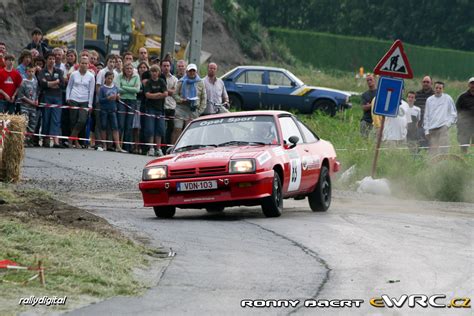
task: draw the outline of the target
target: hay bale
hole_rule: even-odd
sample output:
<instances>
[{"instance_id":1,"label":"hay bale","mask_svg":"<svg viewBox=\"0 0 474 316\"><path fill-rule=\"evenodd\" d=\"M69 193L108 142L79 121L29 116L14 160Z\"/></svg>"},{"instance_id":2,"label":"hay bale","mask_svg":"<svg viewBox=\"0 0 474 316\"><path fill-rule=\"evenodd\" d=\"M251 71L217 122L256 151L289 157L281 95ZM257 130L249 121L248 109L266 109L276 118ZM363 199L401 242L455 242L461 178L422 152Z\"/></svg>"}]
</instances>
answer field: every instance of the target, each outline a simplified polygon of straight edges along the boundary
<instances>
[{"instance_id":1,"label":"hay bale","mask_svg":"<svg viewBox=\"0 0 474 316\"><path fill-rule=\"evenodd\" d=\"M20 132L18 133L11 133L7 132L3 137L3 148L1 157L1 167L4 171L0 172L0 176L3 176L2 181L11 182L18 182L20 179L21 167L24 157L24 134L26 131L27 121L26 117L19 115L0 114L0 122L5 122L9 121L8 130L12 132Z\"/></svg>"}]
</instances>

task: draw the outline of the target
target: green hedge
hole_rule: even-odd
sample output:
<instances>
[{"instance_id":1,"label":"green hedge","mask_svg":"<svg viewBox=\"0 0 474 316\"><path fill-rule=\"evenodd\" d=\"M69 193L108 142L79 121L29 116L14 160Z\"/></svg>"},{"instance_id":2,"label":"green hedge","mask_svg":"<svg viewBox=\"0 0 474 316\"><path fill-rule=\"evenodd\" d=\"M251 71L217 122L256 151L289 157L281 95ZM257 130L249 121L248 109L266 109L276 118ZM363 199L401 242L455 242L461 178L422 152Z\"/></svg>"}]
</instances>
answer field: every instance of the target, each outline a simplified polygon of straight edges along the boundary
<instances>
[{"instance_id":1,"label":"green hedge","mask_svg":"<svg viewBox=\"0 0 474 316\"><path fill-rule=\"evenodd\" d=\"M369 38L345 36L305 31L300 31L277 28L270 28L269 32L272 37L282 41L289 47L293 55L300 60L321 68L334 68L340 70L357 72L361 66L368 72L372 72L376 64L388 50L393 42ZM420 77L427 74L453 79L465 80L474 75L474 53L470 52L419 46L404 43L404 47L415 76Z\"/></svg>"}]
</instances>

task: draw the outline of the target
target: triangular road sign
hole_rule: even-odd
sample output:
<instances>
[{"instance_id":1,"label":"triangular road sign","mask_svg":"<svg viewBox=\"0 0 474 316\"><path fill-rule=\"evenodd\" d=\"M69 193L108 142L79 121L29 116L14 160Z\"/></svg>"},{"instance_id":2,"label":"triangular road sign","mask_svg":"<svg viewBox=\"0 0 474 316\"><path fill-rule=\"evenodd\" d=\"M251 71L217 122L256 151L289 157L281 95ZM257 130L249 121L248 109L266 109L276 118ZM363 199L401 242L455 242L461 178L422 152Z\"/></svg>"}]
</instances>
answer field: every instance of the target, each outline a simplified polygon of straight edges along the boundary
<instances>
[{"instance_id":1,"label":"triangular road sign","mask_svg":"<svg viewBox=\"0 0 474 316\"><path fill-rule=\"evenodd\" d=\"M377 64L374 70L374 74L403 78L409 79L413 78L413 72L408 61L408 59L404 51L402 42L400 40L396 40L389 50Z\"/></svg>"}]
</instances>

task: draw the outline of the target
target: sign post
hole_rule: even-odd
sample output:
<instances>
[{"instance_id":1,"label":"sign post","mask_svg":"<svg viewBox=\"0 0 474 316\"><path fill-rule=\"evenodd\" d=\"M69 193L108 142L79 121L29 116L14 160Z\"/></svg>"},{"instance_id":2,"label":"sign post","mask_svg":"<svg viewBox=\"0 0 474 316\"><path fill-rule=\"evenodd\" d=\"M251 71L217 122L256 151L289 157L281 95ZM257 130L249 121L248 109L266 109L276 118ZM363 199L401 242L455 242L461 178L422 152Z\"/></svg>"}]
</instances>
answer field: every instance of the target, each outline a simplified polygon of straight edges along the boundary
<instances>
[{"instance_id":1,"label":"sign post","mask_svg":"<svg viewBox=\"0 0 474 316\"><path fill-rule=\"evenodd\" d=\"M401 101L404 83L402 79L389 78L392 77L405 78L413 78L413 72L404 51L403 45L400 40L396 40L388 51L377 64L374 70L374 74L389 76L389 77L381 77L378 83L377 93L373 110L374 114L382 116L380 131L377 137L375 153L372 168L371 177L375 178L377 163L382 139L386 116L391 117L397 117L398 111Z\"/></svg>"}]
</instances>

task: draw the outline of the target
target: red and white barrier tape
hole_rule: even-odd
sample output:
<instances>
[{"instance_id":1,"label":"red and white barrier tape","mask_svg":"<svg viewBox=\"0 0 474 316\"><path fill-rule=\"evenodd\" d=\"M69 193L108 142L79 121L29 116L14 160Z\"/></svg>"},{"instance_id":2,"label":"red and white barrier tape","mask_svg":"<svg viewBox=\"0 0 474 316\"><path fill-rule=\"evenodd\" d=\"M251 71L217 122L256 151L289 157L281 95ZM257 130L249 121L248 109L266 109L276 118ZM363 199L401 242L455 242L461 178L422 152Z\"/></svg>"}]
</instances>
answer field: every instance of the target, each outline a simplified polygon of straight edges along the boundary
<instances>
[{"instance_id":1,"label":"red and white barrier tape","mask_svg":"<svg viewBox=\"0 0 474 316\"><path fill-rule=\"evenodd\" d=\"M0 146L2 146L4 137L7 132L9 132L8 127L10 120L5 120L7 121L2 120L1 122L0 120Z\"/></svg>"},{"instance_id":2,"label":"red and white barrier tape","mask_svg":"<svg viewBox=\"0 0 474 316\"><path fill-rule=\"evenodd\" d=\"M69 136L50 135L44 134L25 132L24 135L51 138L55 138L76 141L85 141L89 142L92 140L89 138L85 138ZM159 145L155 143L130 142L120 141L120 144L141 145L152 146L157 146ZM96 144L97 143L116 143L112 140L107 140L95 139ZM161 144L158 146L162 147L168 147L173 145L167 144ZM22 134L21 132L15 131L7 131L10 133L18 134Z\"/></svg>"},{"instance_id":3,"label":"red and white barrier tape","mask_svg":"<svg viewBox=\"0 0 474 316\"><path fill-rule=\"evenodd\" d=\"M144 116L156 118L162 118L166 120L172 120L176 118L175 116L156 115L145 113L131 107L131 106L120 100L118 102L134 112L115 111L119 114L135 115L137 112L140 116ZM101 109L97 109L86 107L73 106L56 104L43 103L39 103L37 107L42 108L56 108L63 109L82 110L90 112L95 111L101 111Z\"/></svg>"}]
</instances>

